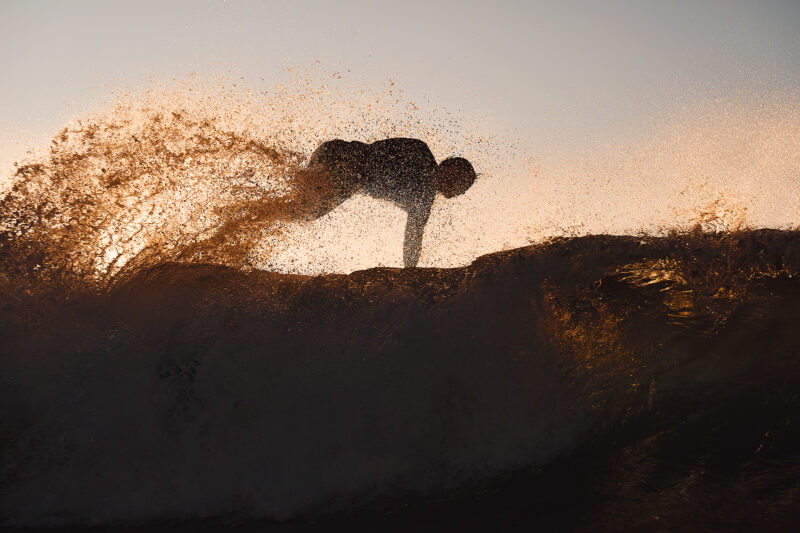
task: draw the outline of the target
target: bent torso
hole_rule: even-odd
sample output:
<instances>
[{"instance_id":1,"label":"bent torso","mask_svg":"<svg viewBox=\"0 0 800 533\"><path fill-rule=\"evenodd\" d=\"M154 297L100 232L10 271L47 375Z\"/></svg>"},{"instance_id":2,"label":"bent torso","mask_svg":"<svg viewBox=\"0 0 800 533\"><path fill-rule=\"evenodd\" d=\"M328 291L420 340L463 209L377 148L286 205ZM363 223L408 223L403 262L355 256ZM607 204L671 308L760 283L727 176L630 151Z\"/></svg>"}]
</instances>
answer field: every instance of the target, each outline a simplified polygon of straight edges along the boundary
<instances>
[{"instance_id":1,"label":"bent torso","mask_svg":"<svg viewBox=\"0 0 800 533\"><path fill-rule=\"evenodd\" d=\"M425 143L415 139L398 138L379 141L368 145L364 153L364 161L360 186L367 194L403 205L416 202L425 197L436 195L432 180L437 167L435 158Z\"/></svg>"},{"instance_id":2,"label":"bent torso","mask_svg":"<svg viewBox=\"0 0 800 533\"><path fill-rule=\"evenodd\" d=\"M390 201L407 210L432 203L436 193L433 178L437 165L435 158L428 147L423 141L407 138L394 138L378 141L370 144L337 140L323 143L311 158L311 164L318 162L324 164L337 175L337 179L350 183L358 190L373 197Z\"/></svg>"}]
</instances>

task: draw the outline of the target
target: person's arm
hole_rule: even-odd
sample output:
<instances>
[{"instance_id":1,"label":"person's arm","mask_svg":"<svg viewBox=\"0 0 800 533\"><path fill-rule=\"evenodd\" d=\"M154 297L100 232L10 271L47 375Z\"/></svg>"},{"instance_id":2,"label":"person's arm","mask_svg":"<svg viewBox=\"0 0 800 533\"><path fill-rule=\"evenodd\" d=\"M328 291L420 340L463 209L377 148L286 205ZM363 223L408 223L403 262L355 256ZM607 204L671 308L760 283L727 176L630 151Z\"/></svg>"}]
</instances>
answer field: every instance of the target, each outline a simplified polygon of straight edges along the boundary
<instances>
[{"instance_id":1,"label":"person's arm","mask_svg":"<svg viewBox=\"0 0 800 533\"><path fill-rule=\"evenodd\" d=\"M408 214L403 249L403 261L405 267L413 267L417 265L420 255L424 229L430 214L432 203L432 199L413 204L408 209Z\"/></svg>"}]
</instances>

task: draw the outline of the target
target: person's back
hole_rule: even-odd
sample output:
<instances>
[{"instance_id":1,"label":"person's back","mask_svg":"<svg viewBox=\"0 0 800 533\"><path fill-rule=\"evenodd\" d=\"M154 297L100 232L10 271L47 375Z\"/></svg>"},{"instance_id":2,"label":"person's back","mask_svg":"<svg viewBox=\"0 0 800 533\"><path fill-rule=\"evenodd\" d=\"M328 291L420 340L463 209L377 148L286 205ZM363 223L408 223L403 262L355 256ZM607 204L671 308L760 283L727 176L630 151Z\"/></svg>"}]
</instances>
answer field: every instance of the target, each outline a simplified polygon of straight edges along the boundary
<instances>
[{"instance_id":1,"label":"person's back","mask_svg":"<svg viewBox=\"0 0 800 533\"><path fill-rule=\"evenodd\" d=\"M424 142L414 139L397 138L378 141L369 145L365 153L364 164L361 170L363 179L361 186L362 190L371 196L391 201L407 210L417 204L430 202L432 205L436 192L434 177L438 165L428 146Z\"/></svg>"},{"instance_id":2,"label":"person's back","mask_svg":"<svg viewBox=\"0 0 800 533\"><path fill-rule=\"evenodd\" d=\"M315 198L306 202L311 207L303 218L319 218L358 192L363 192L373 197L391 201L408 212L403 254L405 266L415 266L418 261L423 233L437 192L441 192L448 198L462 194L472 185L476 176L471 164L464 158L449 158L438 165L428 146L423 141L407 138L392 138L369 144L339 140L326 141L312 155L301 180L314 185L306 187L312 191Z\"/></svg>"}]
</instances>

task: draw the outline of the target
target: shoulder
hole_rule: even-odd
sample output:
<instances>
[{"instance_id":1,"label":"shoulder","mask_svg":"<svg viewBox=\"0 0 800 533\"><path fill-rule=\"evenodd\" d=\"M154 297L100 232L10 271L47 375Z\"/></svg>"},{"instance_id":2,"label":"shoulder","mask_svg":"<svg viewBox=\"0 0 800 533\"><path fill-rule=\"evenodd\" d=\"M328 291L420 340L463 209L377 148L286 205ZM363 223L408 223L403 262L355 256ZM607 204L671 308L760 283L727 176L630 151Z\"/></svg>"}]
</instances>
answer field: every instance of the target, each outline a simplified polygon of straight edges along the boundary
<instances>
[{"instance_id":1,"label":"shoulder","mask_svg":"<svg viewBox=\"0 0 800 533\"><path fill-rule=\"evenodd\" d=\"M380 161L385 164L398 166L404 172L410 172L420 177L435 171L437 164L436 160L426 143L418 139L406 138L390 138L370 144L369 157L375 161Z\"/></svg>"}]
</instances>

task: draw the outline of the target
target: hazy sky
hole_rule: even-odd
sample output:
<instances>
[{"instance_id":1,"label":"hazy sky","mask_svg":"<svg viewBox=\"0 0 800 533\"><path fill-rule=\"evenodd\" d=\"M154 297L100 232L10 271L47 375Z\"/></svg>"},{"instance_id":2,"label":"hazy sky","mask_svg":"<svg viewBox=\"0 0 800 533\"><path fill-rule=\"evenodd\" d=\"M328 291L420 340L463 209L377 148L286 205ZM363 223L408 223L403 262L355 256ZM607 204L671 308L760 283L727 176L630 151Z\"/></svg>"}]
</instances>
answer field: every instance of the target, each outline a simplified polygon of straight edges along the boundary
<instances>
[{"instance_id":1,"label":"hazy sky","mask_svg":"<svg viewBox=\"0 0 800 533\"><path fill-rule=\"evenodd\" d=\"M463 264L482 253L524 245L534 239L571 232L634 232L694 220L714 199L724 199L721 217L735 218L746 211L748 225L784 225L800 223L800 0L654 1L373 1L64 1L0 0L0 189L9 184L14 162L33 144L41 144L73 117L107 101L114 89L135 93L153 84L152 76L167 84L197 72L201 81L224 75L246 89L265 92L311 68L311 82L352 85L380 92L391 78L408 101L424 104L420 122L452 116L470 131L488 123L490 138L519 140L522 166L513 171L493 171L461 198L436 202L423 243L422 264L443 266ZM346 272L379 264L399 265L404 213L356 197L326 217L292 232L284 250L273 254L269 268ZM496 155L478 159L464 152L484 172ZM506 140L489 143L500 153L513 152ZM327 116L336 101L322 104L322 115ZM343 82L331 80L335 71L345 73Z\"/></svg>"},{"instance_id":2,"label":"hazy sky","mask_svg":"<svg viewBox=\"0 0 800 533\"><path fill-rule=\"evenodd\" d=\"M800 76L800 1L561 1L437 2L408 0L389 2L367 1L241 1L203 0L181 1L60 1L4 0L0 5L0 131L5 135L53 131L77 110L103 97L102 85L142 87L153 74L164 80L189 73L241 75L252 88L270 87L286 76L286 66L303 67L318 63L328 71L351 69L350 77L359 83L378 84L392 76L410 99L429 99L458 112L480 113L530 136L576 139L621 131L686 101L739 91L755 92L798 87Z\"/></svg>"}]
</instances>

